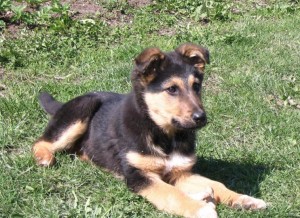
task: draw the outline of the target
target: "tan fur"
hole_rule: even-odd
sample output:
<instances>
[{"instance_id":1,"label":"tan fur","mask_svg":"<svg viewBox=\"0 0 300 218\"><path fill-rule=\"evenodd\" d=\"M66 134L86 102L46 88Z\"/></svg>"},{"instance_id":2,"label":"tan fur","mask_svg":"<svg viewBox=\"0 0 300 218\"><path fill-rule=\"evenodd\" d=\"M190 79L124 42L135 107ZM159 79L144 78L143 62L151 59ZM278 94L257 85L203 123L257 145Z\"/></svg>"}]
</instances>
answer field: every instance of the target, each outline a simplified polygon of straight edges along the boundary
<instances>
[{"instance_id":1,"label":"tan fur","mask_svg":"<svg viewBox=\"0 0 300 218\"><path fill-rule=\"evenodd\" d=\"M177 99L176 100L176 101L172 100L168 94L164 92L160 93L145 93L145 94L144 98L149 110L149 114L156 124L162 128L166 133L171 134L172 134L174 130L171 122L173 113L177 113L176 111L177 106L179 103Z\"/></svg>"},{"instance_id":2,"label":"tan fur","mask_svg":"<svg viewBox=\"0 0 300 218\"><path fill-rule=\"evenodd\" d=\"M141 91L151 119L168 134L168 143L172 143L172 147L164 148L165 142L158 146L154 142L158 137L150 134L156 134L152 125L140 135L145 138L146 144L138 145L126 144L116 160L120 171L124 176L111 172L118 178L125 178L129 187L152 203L159 209L178 215L186 217L202 217L217 218L217 213L215 209L215 203L224 203L230 206L248 209L266 209L266 203L262 200L239 194L226 188L223 184L192 173L192 168L196 162L196 155L191 153L194 148L193 141L195 136L193 132L186 138L180 134L175 135L175 131L192 130L206 124L206 117L197 116L204 111L201 100L201 92L196 91L194 85L202 82L199 73L203 73L205 66L209 61L209 52L203 47L188 43L176 49L175 53L163 53L157 48L150 48L143 51L135 60L136 65L132 75L132 79L135 90ZM70 125L53 137L51 142L44 139L51 136L51 131L33 145L33 153L39 165L50 166L55 162L54 152L65 150L70 150L76 141L87 131L88 121L78 121ZM171 59L175 57L175 61L181 58L189 67L184 69L193 70L185 72L182 67L179 72L171 72L167 70L166 73L170 73L169 78L164 74L161 90L157 92L152 90L158 87L148 85L156 78L158 71L163 73L170 60L163 62L166 57ZM85 144L80 145L80 140L73 150L78 155L79 159L93 163L93 151L100 156L96 159L95 164L103 156L96 150L101 149L101 144L96 143L91 151L87 149L90 159L84 151ZM119 134L113 130L118 124L110 122L116 124L110 126L109 133L103 132L111 139L115 139ZM141 133L134 130L133 136L137 137ZM94 128L99 130L97 137L103 133L101 128ZM200 123L198 118L205 118L205 122ZM127 173L121 169L127 169L134 170ZM127 121L123 116L116 120ZM196 73L199 78L195 77L195 68L199 69ZM121 135L128 132L121 129ZM108 167L105 171L110 171L112 167ZM116 114L109 114L109 116L119 116ZM139 176L133 177L136 171ZM121 104L122 106L130 106L127 104ZM136 112L136 108L129 108ZM141 150L139 146L145 146ZM164 149L170 153L164 153ZM189 73L188 79L185 77ZM98 118L95 122L100 122ZM182 77L178 76L181 72ZM158 83L162 81L158 79ZM188 148L185 146L193 146Z\"/></svg>"},{"instance_id":3,"label":"tan fur","mask_svg":"<svg viewBox=\"0 0 300 218\"><path fill-rule=\"evenodd\" d=\"M165 163L164 158L160 157L142 155L136 152L128 152L126 155L127 160L130 164L131 165L147 173L150 172L155 173L159 175L163 173L165 167Z\"/></svg>"},{"instance_id":4,"label":"tan fur","mask_svg":"<svg viewBox=\"0 0 300 218\"><path fill-rule=\"evenodd\" d=\"M208 187L212 187L214 194L214 198L217 204L218 203L222 203L226 204L230 206L233 204L231 203L235 201L242 195L230 190L223 185L222 183L215 181L209 179L201 176L189 173L185 173L187 174L180 175L182 176L176 181L175 186L186 193L197 193L202 191Z\"/></svg>"},{"instance_id":5,"label":"tan fur","mask_svg":"<svg viewBox=\"0 0 300 218\"><path fill-rule=\"evenodd\" d=\"M191 87L192 87L194 83L200 83L199 79L197 78L193 75L189 75L188 80L188 86Z\"/></svg>"},{"instance_id":6,"label":"tan fur","mask_svg":"<svg viewBox=\"0 0 300 218\"><path fill-rule=\"evenodd\" d=\"M137 69L141 74L140 80L141 84L145 87L152 81L154 80L156 76L157 70L155 67L150 69L149 67L151 64L151 63L164 59L165 57L164 53L161 52L160 49L156 48L149 48L145 50L135 59L136 66L137 65L139 65L141 67Z\"/></svg>"},{"instance_id":7,"label":"tan fur","mask_svg":"<svg viewBox=\"0 0 300 218\"><path fill-rule=\"evenodd\" d=\"M204 72L205 68L205 63L198 63L200 64L195 64L195 67L199 69L201 71L199 72Z\"/></svg>"},{"instance_id":8,"label":"tan fur","mask_svg":"<svg viewBox=\"0 0 300 218\"><path fill-rule=\"evenodd\" d=\"M179 177L177 176L180 175L184 172L190 171L192 167L196 162L196 158L194 155L188 156L183 156L174 152L170 155L159 156L147 155L142 155L138 153L134 152L128 152L126 156L128 162L133 166L143 171L145 174L150 173L155 174L160 177L171 182Z\"/></svg>"},{"instance_id":9,"label":"tan fur","mask_svg":"<svg viewBox=\"0 0 300 218\"><path fill-rule=\"evenodd\" d=\"M54 154L59 151L65 150L70 148L73 144L86 130L87 126L87 122L85 121L77 121L66 129L61 135L58 139L57 141L52 142L48 142L44 140L40 139L42 140L36 142L33 147L33 153L38 165L51 166L55 163L55 159Z\"/></svg>"},{"instance_id":10,"label":"tan fur","mask_svg":"<svg viewBox=\"0 0 300 218\"><path fill-rule=\"evenodd\" d=\"M171 86L175 86L174 85L178 86L180 90L184 90L186 89L185 84L185 83L182 78L175 76L172 77L168 79L168 80L164 82L162 86L166 89L167 88Z\"/></svg>"},{"instance_id":11,"label":"tan fur","mask_svg":"<svg viewBox=\"0 0 300 218\"><path fill-rule=\"evenodd\" d=\"M145 49L135 60L135 61L137 64L149 62L156 59L162 59L164 58L164 54L161 52L159 48L147 48L149 49Z\"/></svg>"},{"instance_id":12,"label":"tan fur","mask_svg":"<svg viewBox=\"0 0 300 218\"><path fill-rule=\"evenodd\" d=\"M213 192L212 196L215 203L222 203L235 208L240 208L254 210L264 209L268 206L263 200L254 198L247 195L243 195L235 192L229 189L223 184L219 182L208 179L199 175L188 173L186 173L181 175L176 182L174 186L188 194L195 194L200 193L204 191L208 188L212 188Z\"/></svg>"},{"instance_id":13,"label":"tan fur","mask_svg":"<svg viewBox=\"0 0 300 218\"><path fill-rule=\"evenodd\" d=\"M47 166L51 166L55 164L55 159L54 155L51 151L51 149L52 143L44 141L39 141L34 144L32 149L33 153L38 165Z\"/></svg>"},{"instance_id":14,"label":"tan fur","mask_svg":"<svg viewBox=\"0 0 300 218\"><path fill-rule=\"evenodd\" d=\"M88 156L87 154L83 153L80 154L78 153L76 154L79 159L86 162L91 163L92 163L92 162Z\"/></svg>"},{"instance_id":15,"label":"tan fur","mask_svg":"<svg viewBox=\"0 0 300 218\"><path fill-rule=\"evenodd\" d=\"M204 72L205 68L205 65L209 62L208 57L208 51L202 47L192 44L188 43L186 44L185 44L176 49L176 50L184 56L189 57L187 58L199 57L197 62L196 62L194 66L200 70L200 72Z\"/></svg>"},{"instance_id":16,"label":"tan fur","mask_svg":"<svg viewBox=\"0 0 300 218\"><path fill-rule=\"evenodd\" d=\"M166 89L171 86L176 85L180 90L181 94L175 97L169 95L166 91L157 93L146 92L144 96L145 97L145 101L148 107L150 116L158 126L165 130L165 132L171 135L174 131L172 123L172 118L175 118L184 124L185 123L194 122L191 118L194 111L198 108L203 108L199 96L195 95L191 90L192 89L192 85L196 79L190 78L187 85L181 78L177 77L172 77L165 82L162 86Z\"/></svg>"},{"instance_id":17,"label":"tan fur","mask_svg":"<svg viewBox=\"0 0 300 218\"><path fill-rule=\"evenodd\" d=\"M57 141L53 142L51 148L50 148L52 152L63 151L61 150L69 149L73 144L86 130L87 126L87 122L85 121L77 121L65 130L61 135Z\"/></svg>"},{"instance_id":18,"label":"tan fur","mask_svg":"<svg viewBox=\"0 0 300 218\"><path fill-rule=\"evenodd\" d=\"M151 179L151 185L146 188L141 190L138 194L144 197L149 201L155 205L158 209L166 211L170 213L186 217L196 217L199 210L207 204L206 202L193 200L181 191L177 189L173 186L166 183L161 180L156 175L152 175L148 174Z\"/></svg>"},{"instance_id":19,"label":"tan fur","mask_svg":"<svg viewBox=\"0 0 300 218\"><path fill-rule=\"evenodd\" d=\"M141 80L141 84L143 87L147 87L148 84L155 79L156 75L155 77L155 74L151 74L145 77L142 77Z\"/></svg>"},{"instance_id":20,"label":"tan fur","mask_svg":"<svg viewBox=\"0 0 300 218\"><path fill-rule=\"evenodd\" d=\"M175 214L187 217L197 217L197 211L204 207L206 202L219 203L223 203L229 206L250 209L262 209L266 208L266 204L262 200L253 198L246 195L242 195L227 188L222 183L215 181L209 179L196 174L192 174L191 170L196 161L196 156L184 156L174 153L161 157L149 155L144 155L134 152L128 152L126 157L129 164L141 170L145 176L151 180L151 184L137 193L145 197L159 209ZM195 200L199 203L201 204L195 204Z\"/></svg>"}]
</instances>

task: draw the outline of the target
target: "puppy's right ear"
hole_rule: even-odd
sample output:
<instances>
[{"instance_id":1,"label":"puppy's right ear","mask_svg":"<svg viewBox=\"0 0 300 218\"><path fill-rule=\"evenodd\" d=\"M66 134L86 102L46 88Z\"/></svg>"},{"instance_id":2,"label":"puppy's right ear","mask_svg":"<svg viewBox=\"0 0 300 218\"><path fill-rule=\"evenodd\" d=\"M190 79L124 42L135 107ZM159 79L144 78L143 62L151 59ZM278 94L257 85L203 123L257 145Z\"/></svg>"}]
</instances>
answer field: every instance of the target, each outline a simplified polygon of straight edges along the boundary
<instances>
[{"instance_id":1,"label":"puppy's right ear","mask_svg":"<svg viewBox=\"0 0 300 218\"><path fill-rule=\"evenodd\" d=\"M184 60L190 64L194 65L195 68L202 72L204 72L205 68L205 65L210 63L209 56L209 51L205 48L195 44L191 43L185 43L177 48L176 51L177 53L181 54L184 58Z\"/></svg>"},{"instance_id":2,"label":"puppy's right ear","mask_svg":"<svg viewBox=\"0 0 300 218\"><path fill-rule=\"evenodd\" d=\"M142 79L143 82L150 83L156 76L158 72L158 70L162 62L165 58L165 57L164 53L157 48L150 48L146 49L140 54L135 58L135 75Z\"/></svg>"}]
</instances>

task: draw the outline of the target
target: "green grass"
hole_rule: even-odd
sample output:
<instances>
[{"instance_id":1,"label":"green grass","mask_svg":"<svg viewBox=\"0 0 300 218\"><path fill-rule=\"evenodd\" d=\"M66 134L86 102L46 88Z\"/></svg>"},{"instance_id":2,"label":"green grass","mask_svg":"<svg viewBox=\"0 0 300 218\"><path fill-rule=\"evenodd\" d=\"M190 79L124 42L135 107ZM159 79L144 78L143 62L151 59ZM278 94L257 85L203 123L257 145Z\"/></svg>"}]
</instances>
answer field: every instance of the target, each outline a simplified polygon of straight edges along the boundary
<instances>
[{"instance_id":1,"label":"green grass","mask_svg":"<svg viewBox=\"0 0 300 218\"><path fill-rule=\"evenodd\" d=\"M158 211L145 200L129 192L123 183L100 169L62 154L57 155L58 165L50 169L38 168L31 157L31 145L41 134L48 120L47 116L38 105L37 96L40 91L48 91L61 101L66 101L76 96L92 90L105 90L125 93L130 90L130 75L133 59L144 47L157 46L164 50L170 50L185 42L194 42L205 46L211 51L211 64L207 68L204 90L204 101L209 119L209 125L198 133L197 152L199 159L197 166L200 173L209 177L223 182L232 189L261 198L270 203L270 207L265 211L259 212L237 211L220 205L217 209L220 217L300 217L300 108L300 67L300 13L297 7L293 7L282 1L267 1L268 6L253 8L252 1L246 1L238 6L244 14L227 14L229 18L224 20L217 16L211 16L208 24L201 24L191 1L187 1L185 6L175 1L168 1L143 8L136 8L113 1L98 1L113 11L122 8L132 16L132 23L115 26L108 25L105 21L95 19L95 25L91 23L74 22L64 29L40 28L25 31L16 38L10 38L2 31L0 45L0 217L173 217L165 213ZM211 15L216 14L215 7ZM154 13L159 9L162 13Z\"/></svg>"}]
</instances>

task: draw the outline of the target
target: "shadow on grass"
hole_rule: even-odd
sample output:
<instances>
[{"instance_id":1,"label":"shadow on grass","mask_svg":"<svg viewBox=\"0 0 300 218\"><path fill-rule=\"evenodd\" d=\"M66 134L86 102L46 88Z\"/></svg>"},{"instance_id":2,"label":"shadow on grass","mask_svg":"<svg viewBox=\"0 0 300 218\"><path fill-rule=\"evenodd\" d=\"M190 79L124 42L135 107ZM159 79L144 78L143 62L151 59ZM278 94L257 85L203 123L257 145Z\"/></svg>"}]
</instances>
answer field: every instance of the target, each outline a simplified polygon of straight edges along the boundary
<instances>
[{"instance_id":1,"label":"shadow on grass","mask_svg":"<svg viewBox=\"0 0 300 218\"><path fill-rule=\"evenodd\" d=\"M266 175L270 172L271 168L268 166L262 164L258 164L238 162L230 162L222 160L216 159L206 159L199 157L193 170L194 172L213 180L221 182L229 188L235 191L240 193L258 197L260 196L260 192L259 187L260 182L264 180Z\"/></svg>"}]
</instances>

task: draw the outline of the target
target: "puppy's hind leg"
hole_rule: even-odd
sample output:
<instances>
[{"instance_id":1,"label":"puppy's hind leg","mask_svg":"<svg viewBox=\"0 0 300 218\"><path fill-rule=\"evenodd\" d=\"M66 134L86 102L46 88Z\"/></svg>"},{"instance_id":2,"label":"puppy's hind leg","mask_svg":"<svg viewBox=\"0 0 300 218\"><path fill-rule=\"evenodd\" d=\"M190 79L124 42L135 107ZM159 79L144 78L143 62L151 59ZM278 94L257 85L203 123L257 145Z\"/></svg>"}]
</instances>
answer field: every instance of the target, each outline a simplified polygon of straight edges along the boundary
<instances>
[{"instance_id":1,"label":"puppy's hind leg","mask_svg":"<svg viewBox=\"0 0 300 218\"><path fill-rule=\"evenodd\" d=\"M97 95L90 94L78 97L70 101L63 105L55 112L43 134L36 142L33 146L32 151L38 165L43 166L52 166L55 162L55 152L71 149L77 140L82 137L87 130L90 121L94 114L98 109L101 105L100 99Z\"/></svg>"},{"instance_id":2,"label":"puppy's hind leg","mask_svg":"<svg viewBox=\"0 0 300 218\"><path fill-rule=\"evenodd\" d=\"M42 137L33 145L33 153L38 165L45 166L52 166L55 162L55 158L54 156L55 152L66 150L70 149L77 139L79 139L85 132L87 128L88 122L85 120L78 120L69 124L62 132L56 131L58 129L51 129L50 131L46 131ZM47 135L52 131L55 135Z\"/></svg>"}]
</instances>

